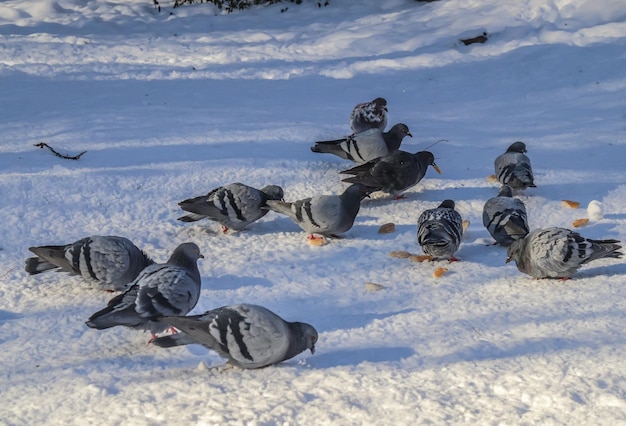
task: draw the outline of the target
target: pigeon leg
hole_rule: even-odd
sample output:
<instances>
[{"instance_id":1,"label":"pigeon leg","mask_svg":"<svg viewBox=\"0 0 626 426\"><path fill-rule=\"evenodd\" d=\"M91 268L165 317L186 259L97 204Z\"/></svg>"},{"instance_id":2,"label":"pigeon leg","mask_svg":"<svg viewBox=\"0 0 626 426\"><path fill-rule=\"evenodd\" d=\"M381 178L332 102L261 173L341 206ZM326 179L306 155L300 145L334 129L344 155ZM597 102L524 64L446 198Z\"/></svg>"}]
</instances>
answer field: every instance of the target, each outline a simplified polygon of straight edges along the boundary
<instances>
[{"instance_id":1,"label":"pigeon leg","mask_svg":"<svg viewBox=\"0 0 626 426\"><path fill-rule=\"evenodd\" d=\"M393 198L394 200L398 200L407 199L407 197L403 194L399 194L401 195L398 195Z\"/></svg>"},{"instance_id":2,"label":"pigeon leg","mask_svg":"<svg viewBox=\"0 0 626 426\"><path fill-rule=\"evenodd\" d=\"M336 234L332 234L330 235L329 236L336 239L343 239L344 237L340 235Z\"/></svg>"},{"instance_id":3,"label":"pigeon leg","mask_svg":"<svg viewBox=\"0 0 626 426\"><path fill-rule=\"evenodd\" d=\"M228 232L227 231L230 229L227 226L223 225L222 226L222 231L224 234Z\"/></svg>"},{"instance_id":4,"label":"pigeon leg","mask_svg":"<svg viewBox=\"0 0 626 426\"><path fill-rule=\"evenodd\" d=\"M460 260L453 256L449 259L449 263L456 262Z\"/></svg>"}]
</instances>

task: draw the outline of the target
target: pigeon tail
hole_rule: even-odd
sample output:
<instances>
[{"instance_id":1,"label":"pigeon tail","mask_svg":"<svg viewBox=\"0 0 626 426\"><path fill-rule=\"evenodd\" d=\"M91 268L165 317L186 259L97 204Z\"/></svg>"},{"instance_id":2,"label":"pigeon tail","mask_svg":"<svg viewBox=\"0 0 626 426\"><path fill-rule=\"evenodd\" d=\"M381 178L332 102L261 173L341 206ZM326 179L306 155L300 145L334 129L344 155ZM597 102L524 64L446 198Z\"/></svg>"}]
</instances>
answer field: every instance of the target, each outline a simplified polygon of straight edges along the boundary
<instances>
[{"instance_id":1,"label":"pigeon tail","mask_svg":"<svg viewBox=\"0 0 626 426\"><path fill-rule=\"evenodd\" d=\"M348 160L354 160L350 154L345 151L340 145L343 140L338 140L334 141L317 141L313 147L311 147L311 151L317 153L327 153L339 156L341 158Z\"/></svg>"},{"instance_id":2,"label":"pigeon tail","mask_svg":"<svg viewBox=\"0 0 626 426\"><path fill-rule=\"evenodd\" d=\"M56 269L60 267L41 258L37 257L26 258L25 266L25 270L29 275L34 275L45 272L49 270Z\"/></svg>"},{"instance_id":3,"label":"pigeon tail","mask_svg":"<svg viewBox=\"0 0 626 426\"><path fill-rule=\"evenodd\" d=\"M70 263L65 257L66 250L72 246L70 245L49 245L51 246L29 247L29 250L41 259L42 263L48 263L62 269L70 272L75 271L74 267ZM48 267L47 269L43 269L38 272L42 272L46 270L53 269L53 267Z\"/></svg>"},{"instance_id":4,"label":"pigeon tail","mask_svg":"<svg viewBox=\"0 0 626 426\"><path fill-rule=\"evenodd\" d=\"M161 348L167 348L192 344L199 344L196 340L184 333L178 333L170 335L155 338L149 342Z\"/></svg>"}]
</instances>

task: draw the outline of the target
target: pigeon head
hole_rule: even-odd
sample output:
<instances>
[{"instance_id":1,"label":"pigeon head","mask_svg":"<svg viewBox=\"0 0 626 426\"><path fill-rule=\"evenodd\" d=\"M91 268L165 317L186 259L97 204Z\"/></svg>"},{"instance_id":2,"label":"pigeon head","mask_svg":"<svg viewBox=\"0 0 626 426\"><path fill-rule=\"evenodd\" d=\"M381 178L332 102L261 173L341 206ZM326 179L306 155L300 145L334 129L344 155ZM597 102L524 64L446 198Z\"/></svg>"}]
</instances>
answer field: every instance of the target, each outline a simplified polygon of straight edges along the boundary
<instances>
[{"instance_id":1,"label":"pigeon head","mask_svg":"<svg viewBox=\"0 0 626 426\"><path fill-rule=\"evenodd\" d=\"M509 146L507 150L507 152L525 153L527 152L525 143L520 141L518 141Z\"/></svg>"},{"instance_id":2,"label":"pigeon head","mask_svg":"<svg viewBox=\"0 0 626 426\"><path fill-rule=\"evenodd\" d=\"M503 197L512 197L512 190L509 186L505 185L503 185L500 189L498 193L498 196Z\"/></svg>"},{"instance_id":3,"label":"pigeon head","mask_svg":"<svg viewBox=\"0 0 626 426\"><path fill-rule=\"evenodd\" d=\"M306 343L306 349L310 350L311 354L315 354L315 345L318 340L318 334L315 328L309 324L301 323L301 326L303 337Z\"/></svg>"},{"instance_id":4,"label":"pigeon head","mask_svg":"<svg viewBox=\"0 0 626 426\"><path fill-rule=\"evenodd\" d=\"M522 253L524 246L524 238L520 239L516 240L507 248L507 258L505 263L508 263L512 261L516 262L518 266L518 269L521 265L523 256L522 257Z\"/></svg>"},{"instance_id":5,"label":"pigeon head","mask_svg":"<svg viewBox=\"0 0 626 426\"><path fill-rule=\"evenodd\" d=\"M387 112L388 112L387 107L387 102L385 98L380 97L375 99L374 98L373 102L376 106L376 109L383 109Z\"/></svg>"},{"instance_id":6,"label":"pigeon head","mask_svg":"<svg viewBox=\"0 0 626 426\"><path fill-rule=\"evenodd\" d=\"M282 201L284 198L284 193L283 189L279 186L275 185L269 185L262 188L261 191L266 194L268 200L278 200Z\"/></svg>"},{"instance_id":7,"label":"pigeon head","mask_svg":"<svg viewBox=\"0 0 626 426\"><path fill-rule=\"evenodd\" d=\"M403 123L396 123L388 132L401 140L406 136L412 137L412 134L411 134L407 125Z\"/></svg>"},{"instance_id":8,"label":"pigeon head","mask_svg":"<svg viewBox=\"0 0 626 426\"><path fill-rule=\"evenodd\" d=\"M454 209L455 207L455 203L453 200L447 199L448 200L444 200L438 207L439 208L447 208Z\"/></svg>"},{"instance_id":9,"label":"pigeon head","mask_svg":"<svg viewBox=\"0 0 626 426\"><path fill-rule=\"evenodd\" d=\"M431 152L427 151L421 151L417 153L416 154L420 163L421 163L432 166L439 174L441 174L441 170L436 164L434 160L434 156Z\"/></svg>"},{"instance_id":10,"label":"pigeon head","mask_svg":"<svg viewBox=\"0 0 626 426\"><path fill-rule=\"evenodd\" d=\"M187 242L179 245L174 251L170 257L167 263L176 265L181 264L187 264L190 260L194 265L197 260L204 257L201 253L199 248L196 244L191 242Z\"/></svg>"}]
</instances>

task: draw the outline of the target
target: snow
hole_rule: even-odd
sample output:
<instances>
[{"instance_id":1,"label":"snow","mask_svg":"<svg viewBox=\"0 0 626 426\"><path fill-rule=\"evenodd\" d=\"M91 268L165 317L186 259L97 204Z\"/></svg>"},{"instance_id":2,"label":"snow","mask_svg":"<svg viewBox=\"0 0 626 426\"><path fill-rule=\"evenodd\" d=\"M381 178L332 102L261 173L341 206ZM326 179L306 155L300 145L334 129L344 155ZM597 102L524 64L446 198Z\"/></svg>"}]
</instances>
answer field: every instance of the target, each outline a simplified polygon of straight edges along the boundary
<instances>
[{"instance_id":1,"label":"snow","mask_svg":"<svg viewBox=\"0 0 626 426\"><path fill-rule=\"evenodd\" d=\"M1 424L462 424L626 424L626 317L625 260L593 261L569 281L533 280L505 262L506 251L492 242L481 221L483 203L498 191L485 177L493 173L493 160L517 139L526 142L538 185L519 195L527 207L531 227L572 226L593 199L601 203L603 214L579 230L584 237L626 239L626 6L622 0L551 1L443 0L426 4L407 0L332 0L329 6L279 4L226 15L205 4L174 9L162 0L159 14L148 0L8 0L0 3L0 233L0 368ZM204 287L195 313L231 303L259 303L287 319L312 323L321 334L316 351L263 370L218 372L204 368L224 361L201 346L166 349L146 345L149 335L120 327L103 331L89 330L83 322L113 296L91 289L78 278L52 273L31 277L22 270L29 246L70 242L91 234L126 236L160 262L182 241L196 241L207 258L199 262ZM380 96L389 102L389 123L406 122L414 136L402 142L407 151L432 150L443 175L428 171L426 178L400 201L378 196L364 201L354 227L342 238L319 248L307 244L305 234L287 218L271 213L242 232L224 235L212 222L180 223L177 202L237 180L256 187L283 185L288 200L344 190L337 172L351 166L346 160L310 152L312 142L349 134L348 118L353 105ZM387 255L396 250L422 253L416 241L417 216L447 198L454 199L462 216L471 222L457 255L459 262L413 263ZM64 160L32 145L43 141L65 154L87 151L78 161ZM464 46L459 40L487 31L487 43ZM378 235L379 226L394 222L397 232ZM580 209L563 209L563 199L580 201ZM437 279L432 271L443 265L450 271ZM384 285L381 291L367 291L367 282Z\"/></svg>"}]
</instances>

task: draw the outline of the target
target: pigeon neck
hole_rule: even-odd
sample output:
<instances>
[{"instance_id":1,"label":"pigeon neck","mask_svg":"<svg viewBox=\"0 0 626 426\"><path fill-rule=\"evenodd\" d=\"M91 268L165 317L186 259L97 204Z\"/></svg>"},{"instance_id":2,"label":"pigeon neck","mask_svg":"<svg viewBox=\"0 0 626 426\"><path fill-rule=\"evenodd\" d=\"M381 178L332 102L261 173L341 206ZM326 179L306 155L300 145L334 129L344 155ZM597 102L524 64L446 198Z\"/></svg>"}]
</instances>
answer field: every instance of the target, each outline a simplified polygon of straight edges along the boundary
<instances>
[{"instance_id":1,"label":"pigeon neck","mask_svg":"<svg viewBox=\"0 0 626 426\"><path fill-rule=\"evenodd\" d=\"M188 256L183 252L175 251L168 260L167 264L180 267L188 271L191 276L198 282L200 281L200 277L199 270L197 264L197 259L193 259Z\"/></svg>"},{"instance_id":2,"label":"pigeon neck","mask_svg":"<svg viewBox=\"0 0 626 426\"><path fill-rule=\"evenodd\" d=\"M287 324L292 337L289 340L289 346L285 355L285 359L289 359L299 354L307 349L308 347L307 337L304 331L303 327L303 323L297 322L288 322Z\"/></svg>"}]
</instances>

